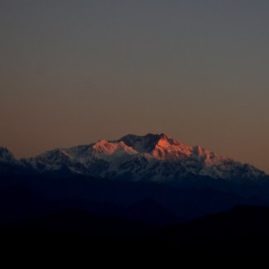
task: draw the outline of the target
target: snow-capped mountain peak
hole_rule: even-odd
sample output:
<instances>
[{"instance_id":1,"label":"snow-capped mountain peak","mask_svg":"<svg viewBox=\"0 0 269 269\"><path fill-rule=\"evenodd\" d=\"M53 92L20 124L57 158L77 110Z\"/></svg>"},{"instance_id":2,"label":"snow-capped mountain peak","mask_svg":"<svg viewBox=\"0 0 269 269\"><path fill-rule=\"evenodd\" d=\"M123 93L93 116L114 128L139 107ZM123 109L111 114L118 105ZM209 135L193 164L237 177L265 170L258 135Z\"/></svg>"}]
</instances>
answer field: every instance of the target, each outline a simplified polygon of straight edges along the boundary
<instances>
[{"instance_id":1,"label":"snow-capped mountain peak","mask_svg":"<svg viewBox=\"0 0 269 269\"><path fill-rule=\"evenodd\" d=\"M168 160L177 159L185 157L189 157L192 153L192 148L179 142L178 141L168 137L167 135L162 133L163 134L148 134L144 136L128 135L123 137L118 141L123 141L129 146L133 148L141 154L146 153L151 155L154 159L163 160Z\"/></svg>"},{"instance_id":2,"label":"snow-capped mountain peak","mask_svg":"<svg viewBox=\"0 0 269 269\"><path fill-rule=\"evenodd\" d=\"M101 140L94 144L93 143L92 149L95 154L100 156L107 156L127 154L135 154L138 152L131 147L127 145L122 141L116 142L110 142L106 140Z\"/></svg>"},{"instance_id":3,"label":"snow-capped mountain peak","mask_svg":"<svg viewBox=\"0 0 269 269\"><path fill-rule=\"evenodd\" d=\"M116 141L118 141L118 142L122 141L123 142L127 145L133 148L139 152L142 153L150 153L157 145L162 146L160 145L166 146L164 145L168 146L173 144L177 144L177 142L166 135L162 133L163 134L152 134L150 133L144 136L141 136L130 134L123 137Z\"/></svg>"}]
</instances>

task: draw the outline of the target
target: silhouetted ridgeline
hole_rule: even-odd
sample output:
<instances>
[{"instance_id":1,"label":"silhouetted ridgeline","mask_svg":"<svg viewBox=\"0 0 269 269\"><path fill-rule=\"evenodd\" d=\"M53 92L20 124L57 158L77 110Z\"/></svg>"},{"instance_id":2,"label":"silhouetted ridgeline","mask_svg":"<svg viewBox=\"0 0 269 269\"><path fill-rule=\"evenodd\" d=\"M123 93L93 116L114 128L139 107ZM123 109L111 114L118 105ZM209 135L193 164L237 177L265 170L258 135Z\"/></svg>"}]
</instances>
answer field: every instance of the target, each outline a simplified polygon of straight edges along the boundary
<instances>
[{"instance_id":1,"label":"silhouetted ridgeline","mask_svg":"<svg viewBox=\"0 0 269 269\"><path fill-rule=\"evenodd\" d=\"M198 252L216 254L228 253L233 254L244 254L250 252L264 255L267 250L266 244L269 237L269 208L257 206L235 206L242 202L233 196L208 190L187 190L172 188L158 184L143 184L120 182L80 177L52 178L54 177L12 177L1 178L0 206L1 214L1 233L2 243L20 245L26 241L32 246L43 246L47 243L53 243L53 247L84 247L98 251L105 245L107 250L112 246L112 251L128 248L134 249L164 251L177 249L185 253ZM220 205L224 206L221 210Z\"/></svg>"}]
</instances>

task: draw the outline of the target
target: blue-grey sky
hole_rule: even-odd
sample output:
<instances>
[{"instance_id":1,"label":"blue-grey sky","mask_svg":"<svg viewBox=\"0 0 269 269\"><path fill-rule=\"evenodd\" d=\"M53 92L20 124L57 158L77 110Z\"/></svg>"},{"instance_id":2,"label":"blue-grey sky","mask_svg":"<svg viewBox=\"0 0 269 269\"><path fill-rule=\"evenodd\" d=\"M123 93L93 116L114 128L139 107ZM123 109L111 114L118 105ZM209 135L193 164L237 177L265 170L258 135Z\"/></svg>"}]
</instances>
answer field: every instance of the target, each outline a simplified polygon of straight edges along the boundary
<instances>
[{"instance_id":1,"label":"blue-grey sky","mask_svg":"<svg viewBox=\"0 0 269 269\"><path fill-rule=\"evenodd\" d=\"M128 133L164 132L188 144L200 144L220 154L251 163L269 172L269 73L269 1L261 0L180 0L146 0L142 1L134 0L72 0L0 0L0 144L9 148L18 156L29 156L51 148L89 143L101 138L113 139Z\"/></svg>"}]
</instances>

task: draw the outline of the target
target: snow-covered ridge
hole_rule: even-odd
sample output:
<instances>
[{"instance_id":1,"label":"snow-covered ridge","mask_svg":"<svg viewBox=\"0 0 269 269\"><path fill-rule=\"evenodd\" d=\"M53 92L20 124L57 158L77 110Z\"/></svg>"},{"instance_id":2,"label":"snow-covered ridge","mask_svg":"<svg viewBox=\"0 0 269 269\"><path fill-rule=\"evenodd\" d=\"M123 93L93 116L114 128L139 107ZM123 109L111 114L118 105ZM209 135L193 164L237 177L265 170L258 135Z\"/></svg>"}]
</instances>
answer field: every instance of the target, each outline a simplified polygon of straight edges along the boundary
<instances>
[{"instance_id":1,"label":"snow-covered ridge","mask_svg":"<svg viewBox=\"0 0 269 269\"><path fill-rule=\"evenodd\" d=\"M143 180L143 179L155 181L178 180L191 177L200 176L205 176L214 179L241 179L252 180L266 176L266 174L253 166L222 157L200 146L190 146L182 143L163 134L149 134L142 136L129 134L117 140L110 141L106 140L100 140L92 144L53 150L43 153L35 157L20 160L16 160L10 152L4 148L0 148L0 163L10 163L18 165L22 165L39 173L63 173L72 173L89 176L117 179Z\"/></svg>"},{"instance_id":2,"label":"snow-covered ridge","mask_svg":"<svg viewBox=\"0 0 269 269\"><path fill-rule=\"evenodd\" d=\"M93 144L63 149L58 149L44 153L36 157L24 160L24 162L31 166L36 170L40 172L68 170L73 173L110 178L126 178L136 180L140 180L145 179L157 181L182 179L191 176L207 176L216 179L231 179L235 178L246 179L253 179L265 176L265 173L250 165L234 161L230 159L218 156L214 153L199 146L190 146L182 143L163 134L148 134L144 136L133 135L131 134L114 141L100 140Z\"/></svg>"},{"instance_id":3,"label":"snow-covered ridge","mask_svg":"<svg viewBox=\"0 0 269 269\"><path fill-rule=\"evenodd\" d=\"M182 157L188 157L191 155L192 149L190 146L182 144L175 140L168 137L167 135L163 134L158 135L154 134L149 134L145 136L128 135L123 137L118 141L123 141L124 143L138 151L141 154L146 153L150 154L154 158L160 160L167 160L178 159Z\"/></svg>"}]
</instances>

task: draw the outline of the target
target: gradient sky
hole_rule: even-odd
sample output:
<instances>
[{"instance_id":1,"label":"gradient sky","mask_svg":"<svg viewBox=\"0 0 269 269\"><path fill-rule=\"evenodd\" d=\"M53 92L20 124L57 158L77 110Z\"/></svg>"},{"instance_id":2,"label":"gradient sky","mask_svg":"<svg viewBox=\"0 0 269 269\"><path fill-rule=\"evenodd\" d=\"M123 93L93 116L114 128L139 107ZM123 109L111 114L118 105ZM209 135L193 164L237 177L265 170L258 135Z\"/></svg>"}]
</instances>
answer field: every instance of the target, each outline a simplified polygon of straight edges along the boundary
<instances>
[{"instance_id":1,"label":"gradient sky","mask_svg":"<svg viewBox=\"0 0 269 269\"><path fill-rule=\"evenodd\" d=\"M251 163L269 172L269 0L263 0L184 0L180 1L164 0L121 0L64 0L0 0L0 144L9 148L19 157L33 155L52 148L90 143L100 138L115 139L127 133L144 134L150 132L163 132L188 144L199 144L220 154Z\"/></svg>"}]
</instances>

